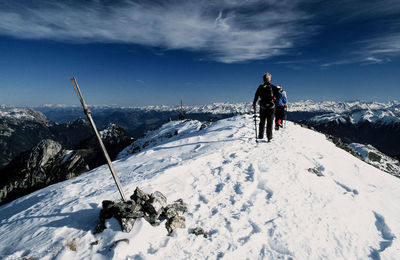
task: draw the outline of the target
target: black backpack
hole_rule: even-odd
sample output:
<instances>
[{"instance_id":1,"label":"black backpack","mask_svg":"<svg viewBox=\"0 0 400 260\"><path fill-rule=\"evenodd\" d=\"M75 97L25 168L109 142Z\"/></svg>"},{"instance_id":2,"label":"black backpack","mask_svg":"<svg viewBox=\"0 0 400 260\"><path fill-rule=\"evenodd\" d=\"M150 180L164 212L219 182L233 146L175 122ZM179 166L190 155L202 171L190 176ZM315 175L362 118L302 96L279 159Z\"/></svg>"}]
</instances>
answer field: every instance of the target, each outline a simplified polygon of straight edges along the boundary
<instances>
[{"instance_id":1,"label":"black backpack","mask_svg":"<svg viewBox=\"0 0 400 260\"><path fill-rule=\"evenodd\" d=\"M264 85L260 85L259 88L260 101L259 102L261 108L268 109L273 109L275 106L274 97L274 93L273 88L271 84L266 84Z\"/></svg>"}]
</instances>

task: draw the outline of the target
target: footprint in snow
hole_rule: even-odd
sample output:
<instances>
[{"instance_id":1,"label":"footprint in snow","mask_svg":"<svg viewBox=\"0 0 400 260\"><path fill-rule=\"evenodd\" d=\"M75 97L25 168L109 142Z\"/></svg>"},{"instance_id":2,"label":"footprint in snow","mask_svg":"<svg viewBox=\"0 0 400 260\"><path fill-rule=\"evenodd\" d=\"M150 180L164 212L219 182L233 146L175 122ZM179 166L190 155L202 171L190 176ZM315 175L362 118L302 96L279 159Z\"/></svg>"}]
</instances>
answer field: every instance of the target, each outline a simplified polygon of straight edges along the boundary
<instances>
[{"instance_id":1,"label":"footprint in snow","mask_svg":"<svg viewBox=\"0 0 400 260\"><path fill-rule=\"evenodd\" d=\"M224 183L220 183L216 185L215 193L216 191L216 193L220 193L223 189L224 187Z\"/></svg>"},{"instance_id":2,"label":"footprint in snow","mask_svg":"<svg viewBox=\"0 0 400 260\"><path fill-rule=\"evenodd\" d=\"M352 193L352 195L353 197L359 194L358 190L354 189L352 189L349 187L337 181L334 182L340 187L345 190L345 193L343 194Z\"/></svg>"},{"instance_id":3,"label":"footprint in snow","mask_svg":"<svg viewBox=\"0 0 400 260\"><path fill-rule=\"evenodd\" d=\"M382 239L379 244L381 248L377 249L373 249L370 255L370 257L374 260L379 260L381 259L380 254L381 253L389 247L391 246L395 237L392 233L391 230L386 223L384 217L381 215L375 212L373 212L376 220L375 225Z\"/></svg>"},{"instance_id":4,"label":"footprint in snow","mask_svg":"<svg viewBox=\"0 0 400 260\"><path fill-rule=\"evenodd\" d=\"M243 194L243 192L242 192L240 183L236 183L234 187L234 189L235 193L239 195Z\"/></svg>"},{"instance_id":5,"label":"footprint in snow","mask_svg":"<svg viewBox=\"0 0 400 260\"><path fill-rule=\"evenodd\" d=\"M254 180L255 169L254 168L252 164L250 164L250 166L245 170L245 174L247 175L245 179L246 182L253 182Z\"/></svg>"},{"instance_id":6,"label":"footprint in snow","mask_svg":"<svg viewBox=\"0 0 400 260\"><path fill-rule=\"evenodd\" d=\"M269 188L266 185L265 181L260 181L257 186L257 188L258 188L266 192L267 193L266 198L267 202L269 202L273 195L273 191Z\"/></svg>"}]
</instances>

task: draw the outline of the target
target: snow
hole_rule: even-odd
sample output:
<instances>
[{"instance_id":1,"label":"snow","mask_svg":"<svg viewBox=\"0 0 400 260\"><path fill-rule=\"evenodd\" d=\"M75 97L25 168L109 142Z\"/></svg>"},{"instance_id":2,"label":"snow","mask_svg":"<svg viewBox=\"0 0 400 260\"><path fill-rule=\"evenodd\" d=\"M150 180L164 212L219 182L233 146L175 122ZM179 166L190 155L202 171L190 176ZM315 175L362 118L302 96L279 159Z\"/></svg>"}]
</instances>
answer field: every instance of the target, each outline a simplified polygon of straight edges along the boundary
<instances>
[{"instance_id":1,"label":"snow","mask_svg":"<svg viewBox=\"0 0 400 260\"><path fill-rule=\"evenodd\" d=\"M62 165L63 164L67 161L68 161L69 158L73 155L74 151L72 150L67 150L65 155L63 159L60 164Z\"/></svg>"},{"instance_id":2,"label":"snow","mask_svg":"<svg viewBox=\"0 0 400 260\"><path fill-rule=\"evenodd\" d=\"M342 115L334 113L331 113L323 115L317 116L316 116L310 119L311 122L322 124L324 123L328 123L332 121L340 122L345 123L346 121L343 117Z\"/></svg>"},{"instance_id":3,"label":"snow","mask_svg":"<svg viewBox=\"0 0 400 260\"><path fill-rule=\"evenodd\" d=\"M107 166L103 166L70 180L47 187L0 207L0 258L8 260L33 257L39 259L308 259L397 259L400 254L400 208L397 204L400 199L400 179L385 173L343 151L327 140L324 135L288 122L284 128L275 132L272 143L255 143L252 115L242 115L219 121L206 128L199 130L197 121L173 122L163 126L159 133L187 131L146 148L140 152L115 161L114 165L126 194L130 196L138 185L147 193L161 191L168 199L168 203L180 198L190 206L185 216L187 228L176 230L169 237L163 223L155 228L143 220L138 220L130 233L123 233L115 219L108 220L106 231L95 236L92 232L97 222L102 200L119 199L119 195ZM190 230L199 226L208 231L208 239L190 234ZM317 169L325 176L319 177L307 170L311 168ZM128 238L129 242L121 242L109 250L115 241Z\"/></svg>"},{"instance_id":4,"label":"snow","mask_svg":"<svg viewBox=\"0 0 400 260\"><path fill-rule=\"evenodd\" d=\"M29 120L33 120L36 118L27 112L29 112L29 111L25 109L12 108L10 109L4 109L0 110L0 118L5 118L20 119L18 120L24 119Z\"/></svg>"},{"instance_id":5,"label":"snow","mask_svg":"<svg viewBox=\"0 0 400 260\"><path fill-rule=\"evenodd\" d=\"M381 152L377 149L371 145L367 145L358 143L351 143L349 146L355 151L359 153L364 159L364 161L365 161L370 164L395 176L400 177L400 162L396 159L390 157Z\"/></svg>"},{"instance_id":6,"label":"snow","mask_svg":"<svg viewBox=\"0 0 400 260\"><path fill-rule=\"evenodd\" d=\"M363 158L367 158L370 148L369 150L365 145L357 143L351 143L350 146L353 150L359 153Z\"/></svg>"}]
</instances>

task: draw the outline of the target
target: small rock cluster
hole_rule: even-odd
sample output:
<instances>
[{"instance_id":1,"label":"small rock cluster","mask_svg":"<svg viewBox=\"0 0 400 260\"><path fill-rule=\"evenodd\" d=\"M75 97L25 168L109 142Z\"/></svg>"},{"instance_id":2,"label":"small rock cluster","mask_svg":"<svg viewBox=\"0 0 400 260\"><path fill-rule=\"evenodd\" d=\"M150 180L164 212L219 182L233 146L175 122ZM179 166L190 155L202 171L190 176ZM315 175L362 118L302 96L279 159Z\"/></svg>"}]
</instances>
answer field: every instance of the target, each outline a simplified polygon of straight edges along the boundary
<instances>
[{"instance_id":1,"label":"small rock cluster","mask_svg":"<svg viewBox=\"0 0 400 260\"><path fill-rule=\"evenodd\" d=\"M322 177L324 176L322 172L321 173L320 169L316 168L309 168L308 171L309 172L314 174L318 176L318 177Z\"/></svg>"},{"instance_id":2,"label":"small rock cluster","mask_svg":"<svg viewBox=\"0 0 400 260\"><path fill-rule=\"evenodd\" d=\"M118 220L124 232L130 232L137 218L143 218L153 226L157 226L164 220L166 220L166 228L169 234L170 233L177 228L185 228L185 219L182 215L187 209L187 205L180 199L171 204L167 204L167 199L161 192L157 191L151 194L148 194L144 192L137 187L132 195L128 201L112 201L106 200L101 203L103 208L100 212L98 225L96 226L95 233L100 233L106 228L105 224L105 220L114 217Z\"/></svg>"}]
</instances>

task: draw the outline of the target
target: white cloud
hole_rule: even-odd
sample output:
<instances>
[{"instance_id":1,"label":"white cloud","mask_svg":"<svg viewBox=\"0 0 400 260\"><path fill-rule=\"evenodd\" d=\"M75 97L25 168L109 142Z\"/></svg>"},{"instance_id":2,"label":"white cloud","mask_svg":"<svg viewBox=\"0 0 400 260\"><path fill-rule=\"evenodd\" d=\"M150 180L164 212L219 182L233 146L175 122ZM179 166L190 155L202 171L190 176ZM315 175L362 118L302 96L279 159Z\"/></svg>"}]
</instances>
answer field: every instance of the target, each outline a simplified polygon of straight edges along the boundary
<instances>
[{"instance_id":1,"label":"white cloud","mask_svg":"<svg viewBox=\"0 0 400 260\"><path fill-rule=\"evenodd\" d=\"M27 5L25 1L10 1L10 3L0 3L0 34L21 38L32 39L49 39L79 43L86 42L130 43L167 49L181 49L207 52L208 58L227 63L240 62L258 59L264 59L285 53L295 45L293 44L312 31L312 27L304 26L304 22L310 17L297 8L298 1L253 0L247 1L214 1L210 0L198 1L183 0L159 1L114 1L112 5L100 0L94 1L59 1L39 0Z\"/></svg>"}]
</instances>

